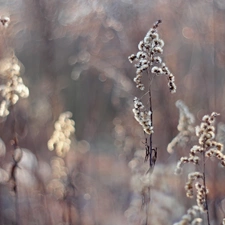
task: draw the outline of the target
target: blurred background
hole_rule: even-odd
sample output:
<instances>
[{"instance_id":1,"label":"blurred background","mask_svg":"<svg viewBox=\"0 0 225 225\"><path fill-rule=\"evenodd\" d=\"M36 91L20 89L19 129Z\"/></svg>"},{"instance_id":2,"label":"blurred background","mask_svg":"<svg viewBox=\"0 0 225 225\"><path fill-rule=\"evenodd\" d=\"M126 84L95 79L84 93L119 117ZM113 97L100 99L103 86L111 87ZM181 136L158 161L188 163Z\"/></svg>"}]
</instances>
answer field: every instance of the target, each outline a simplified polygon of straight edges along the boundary
<instances>
[{"instance_id":1,"label":"blurred background","mask_svg":"<svg viewBox=\"0 0 225 225\"><path fill-rule=\"evenodd\" d=\"M134 96L140 95L133 81L136 69L128 62L128 55L136 54L138 44L157 19L161 19L162 23L159 27L159 35L165 42L163 58L176 80L177 94L170 95L165 78L156 77L153 84L152 96L154 115L154 126L153 145L158 148L158 156L152 189L152 220L155 225L175 223L195 201L186 198L184 191L185 175L182 179L173 174L174 165L181 155L185 155L189 149L180 149L171 155L166 150L169 142L176 136L179 113L174 103L179 99L185 102L196 118L196 125L200 123L202 116L215 111L221 114L217 122L225 121L225 74L225 2L221 0L190 1L180 0L137 1L127 0L0 0L0 15L8 16L11 20L8 28L0 28L0 60L4 60L7 55L8 48L12 48L23 67L22 77L30 92L29 98L20 100L15 106L16 128L20 147L24 149L23 158L17 171L18 181L17 203L6 178L12 162L12 125L14 118L11 114L6 118L1 119L0 128L2 150L6 146L6 154L1 154L0 163L1 171L0 198L0 224L77 224L82 225L143 224L135 213L130 216L126 213L133 198L133 190L130 184L132 175L129 164L138 150L144 152L144 138L142 129L133 117L132 109ZM63 160L56 158L56 153L48 150L47 143L53 132L55 122L63 111L72 111L76 130L72 140L71 149ZM218 161L209 162L208 175L210 194L210 212L213 224L219 224L224 215L224 170L217 167ZM59 173L65 170L63 178ZM15 205L19 206L19 211Z\"/></svg>"}]
</instances>

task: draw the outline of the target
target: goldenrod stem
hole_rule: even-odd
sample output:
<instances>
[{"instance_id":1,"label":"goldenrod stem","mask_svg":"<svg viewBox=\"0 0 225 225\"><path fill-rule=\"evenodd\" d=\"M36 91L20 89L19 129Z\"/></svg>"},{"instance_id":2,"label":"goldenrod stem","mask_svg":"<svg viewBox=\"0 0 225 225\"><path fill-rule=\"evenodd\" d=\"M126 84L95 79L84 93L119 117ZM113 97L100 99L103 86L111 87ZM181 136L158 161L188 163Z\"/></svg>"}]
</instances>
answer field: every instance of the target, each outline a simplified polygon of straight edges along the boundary
<instances>
[{"instance_id":1,"label":"goldenrod stem","mask_svg":"<svg viewBox=\"0 0 225 225\"><path fill-rule=\"evenodd\" d=\"M203 184L205 188L205 207L207 215L207 221L208 225L210 225L209 215L208 204L207 194L206 187L206 182L205 167L205 151L202 152L203 166L202 164L203 170Z\"/></svg>"}]
</instances>

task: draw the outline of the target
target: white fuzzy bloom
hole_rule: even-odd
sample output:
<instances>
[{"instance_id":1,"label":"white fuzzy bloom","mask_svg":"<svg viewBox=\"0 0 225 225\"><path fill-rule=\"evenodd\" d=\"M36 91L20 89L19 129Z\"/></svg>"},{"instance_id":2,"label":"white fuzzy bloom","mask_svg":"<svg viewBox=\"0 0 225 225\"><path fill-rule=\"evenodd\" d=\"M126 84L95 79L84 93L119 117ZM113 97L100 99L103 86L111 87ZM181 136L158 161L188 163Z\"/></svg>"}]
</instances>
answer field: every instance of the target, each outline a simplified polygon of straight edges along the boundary
<instances>
[{"instance_id":1,"label":"white fuzzy bloom","mask_svg":"<svg viewBox=\"0 0 225 225\"><path fill-rule=\"evenodd\" d=\"M171 94L176 92L175 77L170 73L168 68L165 65L165 63L162 63L162 59L157 55L163 53L164 42L159 36L157 29L160 20L155 24L153 26L147 33L143 40L140 41L138 45L138 50L139 50L136 55L134 54L128 57L129 61L132 63L134 60L138 62L135 66L137 68L136 75L139 74L143 73L144 71L148 71L146 74L150 75L148 72L151 71L151 73L159 75L160 74L164 74L168 76L168 86L170 90ZM143 90L145 89L144 85L141 81L140 77L136 76L134 80L138 89Z\"/></svg>"},{"instance_id":2,"label":"white fuzzy bloom","mask_svg":"<svg viewBox=\"0 0 225 225\"><path fill-rule=\"evenodd\" d=\"M163 53L163 49L160 47L157 46L153 48L153 53L157 53L162 54Z\"/></svg>"},{"instance_id":3,"label":"white fuzzy bloom","mask_svg":"<svg viewBox=\"0 0 225 225\"><path fill-rule=\"evenodd\" d=\"M153 132L153 128L152 124L151 117L152 112L148 111L142 111L144 108L144 106L142 102L136 97L134 99L134 107L133 109L134 117L137 121L142 127L145 132L145 133L150 134L154 133Z\"/></svg>"},{"instance_id":4,"label":"white fuzzy bloom","mask_svg":"<svg viewBox=\"0 0 225 225\"><path fill-rule=\"evenodd\" d=\"M2 117L6 117L9 113L9 108L11 105L15 105L19 100L20 96L22 98L27 98L29 95L29 88L24 85L23 80L20 76L20 65L18 61L15 57L15 56L11 59L9 59L1 60L4 62L0 62L0 67L2 66L2 68L0 68L2 79L3 77L3 82L5 79L5 84L0 85L0 95L2 96L3 100L0 104L0 116Z\"/></svg>"},{"instance_id":5,"label":"white fuzzy bloom","mask_svg":"<svg viewBox=\"0 0 225 225\"><path fill-rule=\"evenodd\" d=\"M151 71L153 73L158 74L162 74L163 72L161 68L160 67L154 66Z\"/></svg>"},{"instance_id":6,"label":"white fuzzy bloom","mask_svg":"<svg viewBox=\"0 0 225 225\"><path fill-rule=\"evenodd\" d=\"M162 62L162 58L158 56L154 56L156 57L153 57L153 62L157 64L163 63Z\"/></svg>"},{"instance_id":7,"label":"white fuzzy bloom","mask_svg":"<svg viewBox=\"0 0 225 225\"><path fill-rule=\"evenodd\" d=\"M48 142L48 149L51 151L55 149L56 150L56 154L61 157L64 157L67 152L69 151L70 147L70 142L71 144L70 138L71 134L75 132L75 122L71 119L70 118L72 117L72 113L70 112L63 112L59 117L58 121L56 121L54 127L56 128L55 129L52 136Z\"/></svg>"}]
</instances>

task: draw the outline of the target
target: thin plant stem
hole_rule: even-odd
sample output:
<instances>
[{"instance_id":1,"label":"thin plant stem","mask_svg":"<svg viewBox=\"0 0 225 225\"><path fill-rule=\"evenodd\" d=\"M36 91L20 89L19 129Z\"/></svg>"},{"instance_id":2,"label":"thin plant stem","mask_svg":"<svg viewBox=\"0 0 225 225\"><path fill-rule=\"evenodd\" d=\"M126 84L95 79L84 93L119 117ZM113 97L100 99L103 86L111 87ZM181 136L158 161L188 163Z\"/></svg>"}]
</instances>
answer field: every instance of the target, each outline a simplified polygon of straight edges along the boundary
<instances>
[{"instance_id":1,"label":"thin plant stem","mask_svg":"<svg viewBox=\"0 0 225 225\"><path fill-rule=\"evenodd\" d=\"M152 145L152 132L149 137L149 145L147 146L148 150L148 153L146 155L146 159L149 155L149 172L152 168L153 170L154 165L152 157L153 148ZM147 93L149 94L149 109L151 113L150 118L151 122L151 126L153 126L153 116L152 101L151 90L151 86L152 80L150 80L149 85L149 89ZM148 225L148 221L149 207L151 191L149 187L148 190L148 195L147 199L148 197L146 204L147 202L146 207L146 225ZM147 72L147 73L149 77L150 73L148 69ZM150 177L150 172L149 175Z\"/></svg>"},{"instance_id":2,"label":"thin plant stem","mask_svg":"<svg viewBox=\"0 0 225 225\"><path fill-rule=\"evenodd\" d=\"M151 122L151 126L153 126L153 113L152 100L151 85L154 77L150 76L151 73L150 72L148 68L147 72L149 79L149 88L148 92L149 96L149 109L151 113L150 118ZM149 137L149 163L150 169L154 169L153 168L155 164L155 159L153 159L153 150L154 150L152 146L153 144L153 134L151 133Z\"/></svg>"},{"instance_id":3,"label":"thin plant stem","mask_svg":"<svg viewBox=\"0 0 225 225\"><path fill-rule=\"evenodd\" d=\"M202 164L203 170L203 184L205 188L205 207L207 215L207 224L210 225L209 214L208 205L208 201L206 189L206 181L205 166L205 153L204 151L202 152L203 166Z\"/></svg>"},{"instance_id":4,"label":"thin plant stem","mask_svg":"<svg viewBox=\"0 0 225 225\"><path fill-rule=\"evenodd\" d=\"M151 132L149 139L149 163L151 169L153 166L154 166L152 160L152 134ZM149 108L151 113L150 120L151 118L152 127L153 125L153 117L152 104L151 89L149 85Z\"/></svg>"}]
</instances>

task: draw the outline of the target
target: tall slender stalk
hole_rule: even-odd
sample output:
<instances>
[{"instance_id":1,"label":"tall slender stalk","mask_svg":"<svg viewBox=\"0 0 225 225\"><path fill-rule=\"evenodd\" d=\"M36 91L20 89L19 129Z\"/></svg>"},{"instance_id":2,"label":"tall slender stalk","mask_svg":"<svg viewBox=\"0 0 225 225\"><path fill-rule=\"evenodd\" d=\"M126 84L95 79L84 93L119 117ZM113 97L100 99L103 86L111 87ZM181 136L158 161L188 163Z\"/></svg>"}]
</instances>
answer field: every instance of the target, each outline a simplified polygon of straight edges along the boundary
<instances>
[{"instance_id":1,"label":"tall slender stalk","mask_svg":"<svg viewBox=\"0 0 225 225\"><path fill-rule=\"evenodd\" d=\"M202 166L203 180L203 184L205 188L205 206L207 217L207 221L208 225L210 225L209 213L208 206L208 200L206 188L206 179L205 166L206 168L205 163L205 151L203 151L202 154L202 162L203 160Z\"/></svg>"},{"instance_id":2,"label":"tall slender stalk","mask_svg":"<svg viewBox=\"0 0 225 225\"><path fill-rule=\"evenodd\" d=\"M149 177L153 170L157 157L157 148L153 148L153 134L154 130L153 125L153 114L152 99L151 86L153 79L157 75L162 75L168 79L168 86L171 93L175 93L176 91L175 79L173 74L169 70L165 63L162 60L161 56L159 55L163 53L164 42L159 36L157 28L162 21L161 20L157 20L150 29L147 33L143 40L138 44L138 51L136 55L132 54L128 58L131 63L135 61L136 72L136 76L134 79L136 86L140 91L144 91L146 87L142 81L142 77L147 75L147 79L149 80L148 90L141 98L135 97L134 100L134 106L133 110L134 116L137 121L142 127L144 132L145 138L145 161L149 161L149 167L146 173ZM148 225L150 222L148 216L149 212L150 192L150 184L149 186L145 186L141 192L142 200L142 207L145 206L146 216L145 225ZM145 106L141 99L148 94L148 107Z\"/></svg>"},{"instance_id":3,"label":"tall slender stalk","mask_svg":"<svg viewBox=\"0 0 225 225\"><path fill-rule=\"evenodd\" d=\"M148 144L146 140L146 153L145 160L149 160L149 173L151 169L152 172L157 159L157 147L155 150L153 147L153 134L152 132L149 136L149 142ZM152 75L148 68L147 72L149 79L150 77L149 81L148 95L149 97L148 102L149 100L149 110L151 113L150 118L152 128L153 126L153 113L152 98L151 87L152 81L152 77L149 76ZM148 199L146 207L146 225L148 225L148 218L149 207L151 192L150 188L148 188ZM154 152L154 156L153 154Z\"/></svg>"},{"instance_id":4,"label":"tall slender stalk","mask_svg":"<svg viewBox=\"0 0 225 225\"><path fill-rule=\"evenodd\" d=\"M152 132L149 137L149 164L151 169L153 167L152 156L152 150L153 152L152 145L152 134L153 136ZM151 85L149 85L149 109L151 113L150 118L152 125L153 127L153 117L152 102L151 89Z\"/></svg>"}]
</instances>

